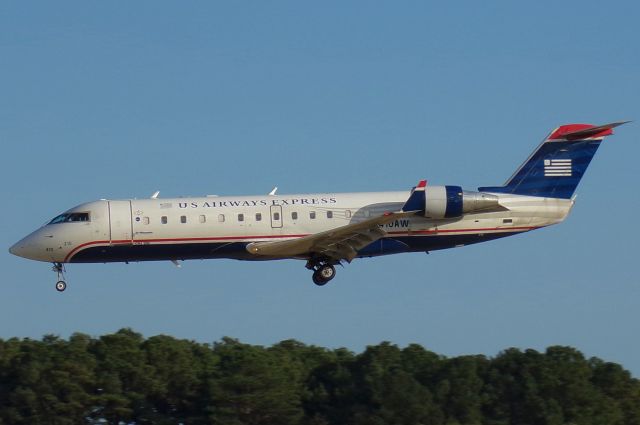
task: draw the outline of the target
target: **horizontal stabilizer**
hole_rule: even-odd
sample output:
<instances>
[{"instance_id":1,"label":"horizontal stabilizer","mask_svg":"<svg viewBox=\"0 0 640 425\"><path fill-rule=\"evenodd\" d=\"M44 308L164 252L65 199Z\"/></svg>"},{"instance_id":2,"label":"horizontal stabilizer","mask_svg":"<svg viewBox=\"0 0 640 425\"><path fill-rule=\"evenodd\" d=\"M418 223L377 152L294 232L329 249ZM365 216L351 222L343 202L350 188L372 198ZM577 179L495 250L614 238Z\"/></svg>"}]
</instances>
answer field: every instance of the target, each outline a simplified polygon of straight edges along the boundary
<instances>
[{"instance_id":1,"label":"horizontal stabilizer","mask_svg":"<svg viewBox=\"0 0 640 425\"><path fill-rule=\"evenodd\" d=\"M621 121L598 126L594 126L586 124L574 124L562 126L560 127L549 136L548 140L556 140L560 139L567 140L583 140L589 138L598 138L611 135L613 134L612 129L631 121Z\"/></svg>"}]
</instances>

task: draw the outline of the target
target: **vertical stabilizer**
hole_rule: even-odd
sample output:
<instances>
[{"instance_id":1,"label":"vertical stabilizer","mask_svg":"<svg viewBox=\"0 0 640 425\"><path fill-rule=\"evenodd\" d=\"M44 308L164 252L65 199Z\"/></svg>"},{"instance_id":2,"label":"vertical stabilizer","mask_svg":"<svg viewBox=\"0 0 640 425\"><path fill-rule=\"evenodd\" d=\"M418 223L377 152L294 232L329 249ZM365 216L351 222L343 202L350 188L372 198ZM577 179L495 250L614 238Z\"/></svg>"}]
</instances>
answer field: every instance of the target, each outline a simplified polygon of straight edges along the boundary
<instances>
[{"instance_id":1,"label":"vertical stabilizer","mask_svg":"<svg viewBox=\"0 0 640 425\"><path fill-rule=\"evenodd\" d=\"M613 134L613 128L626 122L617 122L600 126L596 126L588 124L571 124L561 126L553 131L549 135L517 170L509 180L502 186L477 188L483 192L508 193L522 195L570 199L584 174L604 137Z\"/></svg>"}]
</instances>

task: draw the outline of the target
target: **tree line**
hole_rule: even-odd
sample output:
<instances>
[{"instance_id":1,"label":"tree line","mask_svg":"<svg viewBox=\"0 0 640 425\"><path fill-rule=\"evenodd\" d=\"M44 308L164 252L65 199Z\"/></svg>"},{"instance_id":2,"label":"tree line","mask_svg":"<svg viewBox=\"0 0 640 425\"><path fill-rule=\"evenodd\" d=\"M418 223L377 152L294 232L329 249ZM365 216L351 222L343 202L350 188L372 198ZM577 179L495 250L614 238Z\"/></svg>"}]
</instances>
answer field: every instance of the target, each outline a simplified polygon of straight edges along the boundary
<instances>
[{"instance_id":1,"label":"tree line","mask_svg":"<svg viewBox=\"0 0 640 425\"><path fill-rule=\"evenodd\" d=\"M329 349L287 340L268 347L245 344L231 338L208 344L161 335L147 338L129 329L95 338L78 332L67 339L49 335L40 340L12 338L0 341L0 424L194 424L257 425L410 424L445 425L484 424L488 425L519 424L546 425L577 424L640 425L640 381L619 365L594 358L587 358L573 347L553 346L544 351L508 349L491 358L481 355L444 357L415 344L402 348L387 342L368 347L360 354L344 349Z\"/></svg>"}]
</instances>

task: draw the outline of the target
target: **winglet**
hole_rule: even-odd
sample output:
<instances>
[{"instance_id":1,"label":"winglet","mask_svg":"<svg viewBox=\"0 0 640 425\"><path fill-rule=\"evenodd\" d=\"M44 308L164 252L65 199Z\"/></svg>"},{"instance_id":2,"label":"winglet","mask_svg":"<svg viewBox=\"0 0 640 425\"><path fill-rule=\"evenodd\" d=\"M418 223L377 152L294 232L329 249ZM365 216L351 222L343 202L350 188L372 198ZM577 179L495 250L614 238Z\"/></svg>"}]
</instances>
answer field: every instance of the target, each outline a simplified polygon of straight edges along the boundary
<instances>
[{"instance_id":1,"label":"winglet","mask_svg":"<svg viewBox=\"0 0 640 425\"><path fill-rule=\"evenodd\" d=\"M268 196L275 196L278 189L278 187L276 186L269 192Z\"/></svg>"},{"instance_id":2,"label":"winglet","mask_svg":"<svg viewBox=\"0 0 640 425\"><path fill-rule=\"evenodd\" d=\"M425 197L425 188L427 184L427 180L421 180L412 190L410 195L408 199L402 208L402 212L415 211L420 211L424 210L426 198Z\"/></svg>"},{"instance_id":3,"label":"winglet","mask_svg":"<svg viewBox=\"0 0 640 425\"><path fill-rule=\"evenodd\" d=\"M160 191L155 191L157 192L154 192L150 198L153 199L157 199L157 198L160 193Z\"/></svg>"}]
</instances>

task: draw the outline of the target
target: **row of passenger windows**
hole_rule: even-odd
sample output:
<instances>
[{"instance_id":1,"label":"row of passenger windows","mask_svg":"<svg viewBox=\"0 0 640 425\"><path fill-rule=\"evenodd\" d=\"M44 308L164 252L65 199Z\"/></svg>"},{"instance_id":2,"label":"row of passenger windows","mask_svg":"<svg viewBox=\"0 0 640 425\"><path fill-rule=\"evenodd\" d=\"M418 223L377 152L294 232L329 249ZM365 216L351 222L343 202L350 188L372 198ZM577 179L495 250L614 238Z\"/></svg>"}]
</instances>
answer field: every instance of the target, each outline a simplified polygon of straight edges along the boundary
<instances>
[{"instance_id":1,"label":"row of passenger windows","mask_svg":"<svg viewBox=\"0 0 640 425\"><path fill-rule=\"evenodd\" d=\"M206 223L208 217L204 215L198 215L198 223ZM241 213L237 215L237 222L245 222L245 214ZM279 212L273 212L273 221L280 221L281 219ZM255 213L255 221L259 222L263 220L262 213ZM217 222L225 222L225 214L219 214L217 218ZM309 219L316 219L317 216L315 211L309 211ZM298 212L291 212L291 220L298 220ZM161 216L161 224L168 224L168 216ZM142 217L142 222L146 225L150 224L150 217ZM326 211L326 218L330 219L333 218L333 211ZM183 215L180 218L180 223L187 223L187 216ZM345 213L346 218L351 218L351 211L347 210ZM136 220L140 221L140 217Z\"/></svg>"}]
</instances>

